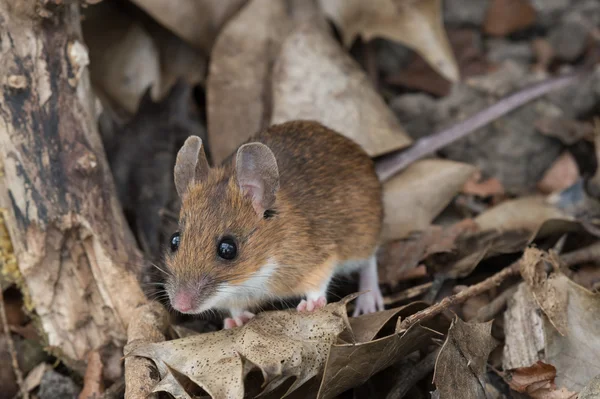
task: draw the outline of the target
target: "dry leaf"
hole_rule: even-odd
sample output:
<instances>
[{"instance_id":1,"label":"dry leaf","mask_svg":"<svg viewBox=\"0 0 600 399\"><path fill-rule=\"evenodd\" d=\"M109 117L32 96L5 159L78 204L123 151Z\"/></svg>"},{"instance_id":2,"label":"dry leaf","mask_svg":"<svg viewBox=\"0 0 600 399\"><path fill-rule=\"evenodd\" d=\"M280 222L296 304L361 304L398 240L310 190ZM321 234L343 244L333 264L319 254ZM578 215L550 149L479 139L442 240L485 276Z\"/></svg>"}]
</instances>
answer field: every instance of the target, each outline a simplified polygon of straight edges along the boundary
<instances>
[{"instance_id":1,"label":"dry leaf","mask_svg":"<svg viewBox=\"0 0 600 399\"><path fill-rule=\"evenodd\" d=\"M98 351L93 351L88 354L87 361L87 366L84 378L84 385L82 390L79 395L78 399L89 399L100 398L100 397L104 391L103 380L103 365L102 360Z\"/></svg>"},{"instance_id":2,"label":"dry leaf","mask_svg":"<svg viewBox=\"0 0 600 399\"><path fill-rule=\"evenodd\" d=\"M566 327L565 335L561 335L548 321L544 319L544 327L546 338L545 358L547 362L553 364L557 370L556 384L569 390L577 392L584 388L592 378L600 374L600 365L597 361L600 357L600 320L594 316L600 313L600 296L587 290L571 281L563 275L551 281L555 292L567 292L568 302L566 306Z\"/></svg>"},{"instance_id":3,"label":"dry leaf","mask_svg":"<svg viewBox=\"0 0 600 399\"><path fill-rule=\"evenodd\" d=\"M539 181L537 186L540 191L546 194L565 189L574 184L575 184L579 176L579 170L576 162L573 156L569 151L565 151L553 164L546 172L540 181Z\"/></svg>"},{"instance_id":4,"label":"dry leaf","mask_svg":"<svg viewBox=\"0 0 600 399\"><path fill-rule=\"evenodd\" d=\"M376 37L381 37L400 42L413 49L421 55L434 68L445 78L453 82L460 80L458 68L443 26L441 0L373 0L369 1L357 0L319 0L324 12L331 18L341 31L344 43L348 48L357 36L361 36L366 41Z\"/></svg>"},{"instance_id":5,"label":"dry leaf","mask_svg":"<svg viewBox=\"0 0 600 399\"><path fill-rule=\"evenodd\" d=\"M600 397L600 375L598 375L582 390L580 392L577 399L595 399Z\"/></svg>"},{"instance_id":6,"label":"dry leaf","mask_svg":"<svg viewBox=\"0 0 600 399\"><path fill-rule=\"evenodd\" d=\"M482 197L495 196L500 196L504 195L505 191L503 185L498 179L493 177L483 181L481 181L481 174L477 173L463 185L462 189L462 193L469 195L474 195Z\"/></svg>"},{"instance_id":7,"label":"dry leaf","mask_svg":"<svg viewBox=\"0 0 600 399\"><path fill-rule=\"evenodd\" d=\"M566 217L560 210L551 205L546 202L545 197L539 196L525 196L517 199L506 201L478 215L475 219L481 230L491 230L495 229L506 230L517 230L526 229L532 232L537 231L544 222L551 219L565 219Z\"/></svg>"},{"instance_id":8,"label":"dry leaf","mask_svg":"<svg viewBox=\"0 0 600 399\"><path fill-rule=\"evenodd\" d=\"M244 378L253 370L260 370L264 379L264 393L271 391L291 377L297 378L289 389L290 392L321 373L328 355L330 346L336 341L337 337L348 325L348 319L346 313L346 303L357 296L351 295L336 303L329 304L323 309L310 313L302 313L291 310L260 313L243 327L196 335L170 341L139 346L126 355L151 358L159 369L161 381L153 390L169 392L177 398L185 397L183 388L177 379L174 371L183 374L214 398L242 398L244 394Z\"/></svg>"},{"instance_id":9,"label":"dry leaf","mask_svg":"<svg viewBox=\"0 0 600 399\"><path fill-rule=\"evenodd\" d=\"M299 25L285 40L275 67L272 86L273 94L273 113L271 119L272 124L280 123L296 119L309 119L316 120L354 140L364 148L369 155L375 156L410 145L411 141L400 126L395 116L378 93L374 89L369 79L359 66L335 41L328 33L310 23L304 23Z\"/></svg>"},{"instance_id":10,"label":"dry leaf","mask_svg":"<svg viewBox=\"0 0 600 399\"><path fill-rule=\"evenodd\" d=\"M505 254L517 252L523 249L531 239L532 235L531 231L523 229L517 229L515 230L487 230L464 234L457 238L455 244L455 248L450 251L441 251L431 254L423 261L427 266L428 270L432 271L447 278L458 278L465 277L470 274L477 265L484 259L501 254Z\"/></svg>"},{"instance_id":11,"label":"dry leaf","mask_svg":"<svg viewBox=\"0 0 600 399\"><path fill-rule=\"evenodd\" d=\"M492 322L480 323L466 323L456 316L450 328L445 342L441 349L436 362L434 374L434 382L441 398L459 398L463 399L487 397L485 390L485 375L487 359L491 351L498 345L491 335Z\"/></svg>"},{"instance_id":12,"label":"dry leaf","mask_svg":"<svg viewBox=\"0 0 600 399\"><path fill-rule=\"evenodd\" d=\"M485 33L497 36L504 36L530 26L535 22L536 14L535 10L528 0L492 0L488 8L483 27Z\"/></svg>"},{"instance_id":13,"label":"dry leaf","mask_svg":"<svg viewBox=\"0 0 600 399\"><path fill-rule=\"evenodd\" d=\"M555 255L551 255L536 248L527 248L521 260L521 273L539 307L541 308L557 330L563 335L567 329L567 319L566 310L568 298L566 291L558 290L553 280L560 278L561 274L557 273L559 269L559 262Z\"/></svg>"},{"instance_id":14,"label":"dry leaf","mask_svg":"<svg viewBox=\"0 0 600 399\"><path fill-rule=\"evenodd\" d=\"M385 215L383 233L383 240L388 241L405 237L411 232L426 229L434 219L450 202L476 170L472 165L440 159L428 159L415 162L402 172L384 183L384 211Z\"/></svg>"},{"instance_id":15,"label":"dry leaf","mask_svg":"<svg viewBox=\"0 0 600 399\"><path fill-rule=\"evenodd\" d=\"M594 141L594 128L592 124L588 122L584 122L563 117L554 117L546 116L535 121L535 126L539 133L559 139L564 144L568 146L572 145L581 140Z\"/></svg>"},{"instance_id":16,"label":"dry leaf","mask_svg":"<svg viewBox=\"0 0 600 399\"><path fill-rule=\"evenodd\" d=\"M127 16L111 3L105 2L97 8L93 7L96 13L88 17L83 27L86 43L89 48L90 66L90 74L93 84L100 91L99 95L108 97L111 101L132 115L137 109L139 100L149 87L152 87L153 98L157 99L161 86L161 75L158 49L152 38L140 23L131 21Z\"/></svg>"},{"instance_id":17,"label":"dry leaf","mask_svg":"<svg viewBox=\"0 0 600 399\"><path fill-rule=\"evenodd\" d=\"M442 252L451 252L455 247L455 241L460 235L477 231L478 227L471 218L463 220L447 227L432 225L421 231L413 232L407 237L391 242L384 246L378 258L379 272L379 279L380 283L394 284L409 270L416 267L421 260L432 254Z\"/></svg>"},{"instance_id":18,"label":"dry leaf","mask_svg":"<svg viewBox=\"0 0 600 399\"><path fill-rule=\"evenodd\" d=\"M570 392L563 388L558 388L554 382L556 375L556 368L552 365L539 361L531 366L508 370L502 374L504 379L512 389L518 392L525 393L530 397L536 399L573 399L577 397L576 393Z\"/></svg>"},{"instance_id":19,"label":"dry leaf","mask_svg":"<svg viewBox=\"0 0 600 399\"><path fill-rule=\"evenodd\" d=\"M170 0L131 0L156 20L195 47L204 51L206 55L210 54L212 46L219 32L225 23L245 4L247 0L205 0L201 1L191 0L178 1L175 8Z\"/></svg>"},{"instance_id":20,"label":"dry leaf","mask_svg":"<svg viewBox=\"0 0 600 399\"><path fill-rule=\"evenodd\" d=\"M249 137L268 125L272 106L270 91L273 62L278 56L281 43L288 33L292 23L284 2L267 0L252 0L230 21L219 36L214 47L207 80L207 117L211 156L214 164L219 164Z\"/></svg>"},{"instance_id":21,"label":"dry leaf","mask_svg":"<svg viewBox=\"0 0 600 399\"><path fill-rule=\"evenodd\" d=\"M23 387L25 391L30 392L35 389L39 386L46 371L53 369L49 364L45 363L40 363L29 372L23 382Z\"/></svg>"},{"instance_id":22,"label":"dry leaf","mask_svg":"<svg viewBox=\"0 0 600 399\"><path fill-rule=\"evenodd\" d=\"M600 201L589 193L589 189L595 187L595 184L590 184L591 180L587 181L580 177L574 184L559 192L552 194L548 199L548 203L561 211L565 214L580 221L589 232L599 237L600 232L595 225L600 217Z\"/></svg>"},{"instance_id":23,"label":"dry leaf","mask_svg":"<svg viewBox=\"0 0 600 399\"><path fill-rule=\"evenodd\" d=\"M361 385L378 372L396 363L405 356L431 343L431 338L439 334L434 331L423 327L419 325L415 325L408 328L405 332L397 333L369 342L353 344L333 345L329 353L325 371L319 390L318 399L325 399L333 398L350 388Z\"/></svg>"}]
</instances>

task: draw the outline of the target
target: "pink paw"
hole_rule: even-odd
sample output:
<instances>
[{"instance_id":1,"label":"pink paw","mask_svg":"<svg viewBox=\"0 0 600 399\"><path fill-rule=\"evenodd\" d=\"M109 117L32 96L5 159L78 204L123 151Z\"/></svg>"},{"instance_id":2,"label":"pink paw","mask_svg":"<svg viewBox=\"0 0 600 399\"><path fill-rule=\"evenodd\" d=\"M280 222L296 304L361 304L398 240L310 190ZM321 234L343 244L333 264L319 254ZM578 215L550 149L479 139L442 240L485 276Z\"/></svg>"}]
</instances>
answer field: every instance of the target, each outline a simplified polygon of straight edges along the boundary
<instances>
[{"instance_id":1,"label":"pink paw","mask_svg":"<svg viewBox=\"0 0 600 399\"><path fill-rule=\"evenodd\" d=\"M374 313L375 312L384 310L384 306L383 299L382 295L379 289L366 292L358 297L356 300L356 305L352 317L355 317L364 314Z\"/></svg>"},{"instance_id":2,"label":"pink paw","mask_svg":"<svg viewBox=\"0 0 600 399\"><path fill-rule=\"evenodd\" d=\"M304 300L304 299L298 304L297 309L300 312L306 311L311 312L315 310L319 309L323 307L327 304L327 301L325 296L321 296L316 299L312 299Z\"/></svg>"},{"instance_id":3,"label":"pink paw","mask_svg":"<svg viewBox=\"0 0 600 399\"><path fill-rule=\"evenodd\" d=\"M225 318L224 321L224 329L229 329L237 327L240 327L247 323L255 316L253 313L246 311L242 312L242 313L235 317Z\"/></svg>"}]
</instances>

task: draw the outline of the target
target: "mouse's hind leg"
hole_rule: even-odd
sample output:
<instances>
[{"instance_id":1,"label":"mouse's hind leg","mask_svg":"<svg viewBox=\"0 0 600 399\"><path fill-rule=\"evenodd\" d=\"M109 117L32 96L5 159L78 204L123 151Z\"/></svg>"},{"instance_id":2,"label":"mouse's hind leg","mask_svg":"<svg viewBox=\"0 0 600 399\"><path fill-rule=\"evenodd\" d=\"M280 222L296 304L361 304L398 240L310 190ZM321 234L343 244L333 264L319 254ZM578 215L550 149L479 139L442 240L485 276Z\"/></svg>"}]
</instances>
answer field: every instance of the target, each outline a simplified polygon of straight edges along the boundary
<instances>
[{"instance_id":1,"label":"mouse's hind leg","mask_svg":"<svg viewBox=\"0 0 600 399\"><path fill-rule=\"evenodd\" d=\"M369 258L369 259L366 265L360 269L359 284L359 292L368 291L359 296L356 300L356 306L353 313L353 317L363 314L372 313L378 311L384 310L383 298L379 287L378 278L377 262L375 254Z\"/></svg>"}]
</instances>

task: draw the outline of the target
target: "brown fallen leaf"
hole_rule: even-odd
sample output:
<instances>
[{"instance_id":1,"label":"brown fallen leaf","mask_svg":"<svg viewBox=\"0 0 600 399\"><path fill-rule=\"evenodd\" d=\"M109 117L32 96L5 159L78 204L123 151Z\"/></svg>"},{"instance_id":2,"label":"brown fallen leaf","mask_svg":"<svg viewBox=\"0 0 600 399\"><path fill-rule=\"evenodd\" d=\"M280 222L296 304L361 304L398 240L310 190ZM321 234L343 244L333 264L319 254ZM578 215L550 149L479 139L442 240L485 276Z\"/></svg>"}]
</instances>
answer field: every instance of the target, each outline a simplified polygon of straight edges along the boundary
<instances>
[{"instance_id":1,"label":"brown fallen leaf","mask_svg":"<svg viewBox=\"0 0 600 399\"><path fill-rule=\"evenodd\" d=\"M537 187L541 192L546 194L565 189L574 184L577 180L579 176L579 170L576 162L573 156L569 151L565 151L553 164L546 172L542 178L538 183Z\"/></svg>"},{"instance_id":2,"label":"brown fallen leaf","mask_svg":"<svg viewBox=\"0 0 600 399\"><path fill-rule=\"evenodd\" d=\"M550 64L554 58L555 54L554 50L552 46L549 41L545 38L536 38L531 41L531 47L535 56L536 62L532 67L532 70L542 73L548 73L548 71Z\"/></svg>"},{"instance_id":3,"label":"brown fallen leaf","mask_svg":"<svg viewBox=\"0 0 600 399\"><path fill-rule=\"evenodd\" d=\"M505 192L504 188L501 182L496 178L492 177L487 179L483 181L481 179L481 173L477 173L463 185L462 190L462 194L481 196L479 197L499 196L503 196Z\"/></svg>"},{"instance_id":4,"label":"brown fallen leaf","mask_svg":"<svg viewBox=\"0 0 600 399\"><path fill-rule=\"evenodd\" d=\"M116 104L130 114L135 113L140 99L150 86L152 89L152 97L157 100L161 86L161 76L159 55L157 46L148 32L140 23L133 21L123 12L111 2L104 2L99 5L91 8L94 12L86 18L83 28L86 44L89 49L89 65L92 82L101 97L107 97L111 103Z\"/></svg>"},{"instance_id":5,"label":"brown fallen leaf","mask_svg":"<svg viewBox=\"0 0 600 399\"><path fill-rule=\"evenodd\" d=\"M103 364L99 351L93 351L88 354L86 371L84 377L84 383L83 388L79 395L78 399L96 399L100 397L104 391L103 378Z\"/></svg>"},{"instance_id":6,"label":"brown fallen leaf","mask_svg":"<svg viewBox=\"0 0 600 399\"><path fill-rule=\"evenodd\" d=\"M573 282L559 271L559 261L556 255L529 248L524 255L521 272L535 303L543 312L542 323L536 323L543 328L542 333L535 333L541 340L545 362L554 365L557 371L556 385L575 392L584 388L592 378L600 374L600 366L597 361L600 356L600 321L590 315L600 312L600 295L591 292ZM547 277L547 269L552 271Z\"/></svg>"},{"instance_id":7,"label":"brown fallen leaf","mask_svg":"<svg viewBox=\"0 0 600 399\"><path fill-rule=\"evenodd\" d=\"M429 226L422 231L412 232L409 236L389 243L383 247L378 257L379 273L379 279L380 283L389 284L395 284L408 271L416 267L421 260L434 253L445 252L451 252L455 247L455 242L458 237L463 234L477 231L478 227L472 219L466 219L446 227L434 225Z\"/></svg>"},{"instance_id":8,"label":"brown fallen leaf","mask_svg":"<svg viewBox=\"0 0 600 399\"><path fill-rule=\"evenodd\" d=\"M553 280L562 276L558 273L559 267L559 260L555 254L549 254L536 248L531 247L526 249L521 262L521 274L539 306L544 312L553 325L563 336L568 328L566 310L568 297L566 291L558 290Z\"/></svg>"},{"instance_id":9,"label":"brown fallen leaf","mask_svg":"<svg viewBox=\"0 0 600 399\"><path fill-rule=\"evenodd\" d=\"M587 122L583 122L567 118L559 117L543 117L535 121L535 126L538 132L548 136L557 138L566 145L572 145L581 140L593 142L594 138L594 129L592 124Z\"/></svg>"},{"instance_id":10,"label":"brown fallen leaf","mask_svg":"<svg viewBox=\"0 0 600 399\"><path fill-rule=\"evenodd\" d=\"M598 221L600 217L600 200L590 193L591 189L594 189L595 185L591 184L591 179L589 180L579 177L575 183L561 191L551 194L548 198L548 203L563 213L565 217L569 217L581 222L588 232L596 236L600 236L600 229L598 226Z\"/></svg>"},{"instance_id":11,"label":"brown fallen leaf","mask_svg":"<svg viewBox=\"0 0 600 399\"><path fill-rule=\"evenodd\" d=\"M161 380L154 388L152 392L167 391L177 398L186 397L184 388L177 379L176 372L184 375L214 398L242 398L244 394L244 379L253 370L261 371L264 381L263 386L263 395L278 387L290 377L297 377L287 392L291 392L322 372L331 345L336 341L337 337L349 324L346 312L346 303L358 296L354 294L315 312L303 313L291 310L260 313L243 327L196 335L170 341L141 345L126 354L128 358L138 356L152 359L158 368Z\"/></svg>"},{"instance_id":12,"label":"brown fallen leaf","mask_svg":"<svg viewBox=\"0 0 600 399\"><path fill-rule=\"evenodd\" d=\"M370 342L351 344L337 344L332 346L326 363L324 375L319 388L318 399L328 399L333 398L350 388L361 385L378 372L390 366L409 354L431 343L432 337L439 337L440 334L433 330L415 324L401 334L397 332Z\"/></svg>"},{"instance_id":13,"label":"brown fallen leaf","mask_svg":"<svg viewBox=\"0 0 600 399\"><path fill-rule=\"evenodd\" d=\"M336 42L331 35L311 22L301 24L286 38L273 72L272 93L273 108L270 123L274 124L296 119L309 119L316 120L350 138L362 146L369 155L376 156L407 146L411 141L399 124L396 118L383 99L374 89L369 79L359 66Z\"/></svg>"},{"instance_id":14,"label":"brown fallen leaf","mask_svg":"<svg viewBox=\"0 0 600 399\"><path fill-rule=\"evenodd\" d=\"M412 232L426 229L434 219L450 202L476 170L474 166L468 164L439 159L426 159L414 163L405 170L384 183L384 210L385 216L382 236L385 241L404 238Z\"/></svg>"},{"instance_id":15,"label":"brown fallen leaf","mask_svg":"<svg viewBox=\"0 0 600 399\"><path fill-rule=\"evenodd\" d=\"M434 68L445 78L452 82L459 81L459 71L443 26L441 4L441 0L374 0L370 1L354 0L318 0L327 16L331 18L341 31L345 46L349 47L357 36L361 36L366 42L376 37L381 37L400 42L413 49L421 55Z\"/></svg>"},{"instance_id":16,"label":"brown fallen leaf","mask_svg":"<svg viewBox=\"0 0 600 399\"><path fill-rule=\"evenodd\" d=\"M227 21L245 4L247 0L206 0L202 1L188 0L178 1L177 7L173 7L172 1L164 0L131 0L138 6L145 11L157 21L172 31L195 47L204 51L206 55L210 54L212 46L218 34Z\"/></svg>"},{"instance_id":17,"label":"brown fallen leaf","mask_svg":"<svg viewBox=\"0 0 600 399\"><path fill-rule=\"evenodd\" d=\"M265 0L251 0L224 28L216 41L212 52L207 81L207 117L211 156L214 164L219 164L250 136L268 125L271 114L270 84L274 61L278 56L281 44L291 28L292 19L287 10L284 2Z\"/></svg>"},{"instance_id":18,"label":"brown fallen leaf","mask_svg":"<svg viewBox=\"0 0 600 399\"><path fill-rule=\"evenodd\" d=\"M426 92L438 96L445 96L449 94L453 83L442 76L425 60L416 53L412 61L408 66L397 72L386 77L386 82L393 85L397 85ZM460 74L463 79L485 73L493 66L486 59L477 42L479 39L478 33L470 29L455 29L447 32L451 47L457 61Z\"/></svg>"},{"instance_id":19,"label":"brown fallen leaf","mask_svg":"<svg viewBox=\"0 0 600 399\"><path fill-rule=\"evenodd\" d=\"M564 388L558 388L554 382L556 375L556 368L552 365L539 361L531 366L508 370L501 374L502 376L512 389L521 393L525 393L530 397L536 399L573 399L577 397L577 393L570 392Z\"/></svg>"},{"instance_id":20,"label":"brown fallen leaf","mask_svg":"<svg viewBox=\"0 0 600 399\"><path fill-rule=\"evenodd\" d=\"M441 349L436 362L433 380L440 398L457 398L472 399L488 397L484 388L486 380L485 375L487 359L491 351L497 346L497 342L491 335L492 322L480 323L466 323L459 318L455 317L449 330L446 340Z\"/></svg>"},{"instance_id":21,"label":"brown fallen leaf","mask_svg":"<svg viewBox=\"0 0 600 399\"><path fill-rule=\"evenodd\" d=\"M30 392L37 388L40 384L44 375L47 371L53 369L50 365L46 363L40 363L29 372L23 382L23 387L25 391Z\"/></svg>"},{"instance_id":22,"label":"brown fallen leaf","mask_svg":"<svg viewBox=\"0 0 600 399\"><path fill-rule=\"evenodd\" d=\"M577 399L594 399L600 397L600 375L594 377L586 387L579 392Z\"/></svg>"},{"instance_id":23,"label":"brown fallen leaf","mask_svg":"<svg viewBox=\"0 0 600 399\"><path fill-rule=\"evenodd\" d=\"M546 202L546 198L542 196L526 196L511 200L507 200L477 216L474 221L479 225L481 230L491 230L495 229L504 230L516 230L525 229L533 232L537 231L544 222L551 219L567 219L568 217L557 208Z\"/></svg>"},{"instance_id":24,"label":"brown fallen leaf","mask_svg":"<svg viewBox=\"0 0 600 399\"><path fill-rule=\"evenodd\" d=\"M499 36L504 36L530 26L535 22L536 14L535 10L528 0L492 0L487 10L483 28L484 32L490 35Z\"/></svg>"}]
</instances>

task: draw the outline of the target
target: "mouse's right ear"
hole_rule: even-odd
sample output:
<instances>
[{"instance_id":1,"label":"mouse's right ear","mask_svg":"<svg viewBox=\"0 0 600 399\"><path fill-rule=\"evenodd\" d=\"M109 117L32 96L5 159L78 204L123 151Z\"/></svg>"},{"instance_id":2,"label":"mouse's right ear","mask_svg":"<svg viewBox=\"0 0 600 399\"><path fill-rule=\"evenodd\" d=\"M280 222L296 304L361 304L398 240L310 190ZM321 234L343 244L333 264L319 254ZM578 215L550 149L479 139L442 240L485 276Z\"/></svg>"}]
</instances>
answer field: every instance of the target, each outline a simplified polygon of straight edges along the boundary
<instances>
[{"instance_id":1,"label":"mouse's right ear","mask_svg":"<svg viewBox=\"0 0 600 399\"><path fill-rule=\"evenodd\" d=\"M209 171L209 167L200 137L196 136L190 136L185 142L177 154L174 170L174 179L177 192L182 199L191 184L204 180L207 176Z\"/></svg>"}]
</instances>

